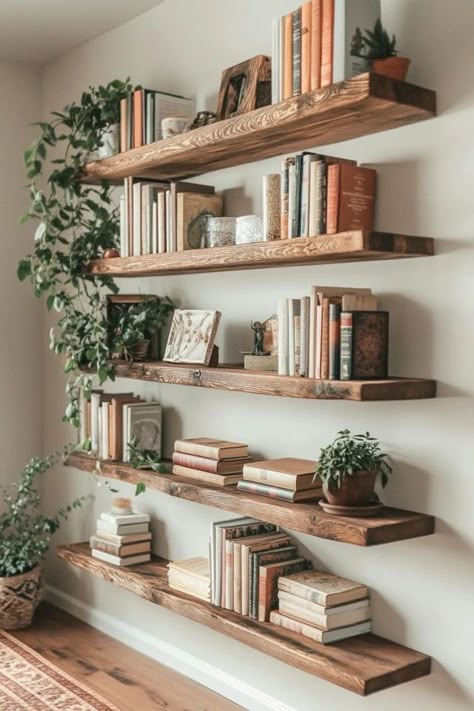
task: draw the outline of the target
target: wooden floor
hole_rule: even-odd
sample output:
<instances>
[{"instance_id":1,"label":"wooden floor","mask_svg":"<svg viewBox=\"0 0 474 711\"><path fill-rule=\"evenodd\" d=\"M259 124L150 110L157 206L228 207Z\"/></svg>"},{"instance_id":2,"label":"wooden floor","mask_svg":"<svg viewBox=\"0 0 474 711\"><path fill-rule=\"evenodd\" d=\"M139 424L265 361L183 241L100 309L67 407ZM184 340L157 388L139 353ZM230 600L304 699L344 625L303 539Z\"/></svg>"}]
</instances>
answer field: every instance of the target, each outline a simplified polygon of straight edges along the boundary
<instances>
[{"instance_id":1,"label":"wooden floor","mask_svg":"<svg viewBox=\"0 0 474 711\"><path fill-rule=\"evenodd\" d=\"M152 711L163 709L170 711L242 711L241 707L234 704L204 687L122 644L73 617L44 602L37 612L34 624L31 628L13 634L62 669L101 694L123 711Z\"/></svg>"}]
</instances>

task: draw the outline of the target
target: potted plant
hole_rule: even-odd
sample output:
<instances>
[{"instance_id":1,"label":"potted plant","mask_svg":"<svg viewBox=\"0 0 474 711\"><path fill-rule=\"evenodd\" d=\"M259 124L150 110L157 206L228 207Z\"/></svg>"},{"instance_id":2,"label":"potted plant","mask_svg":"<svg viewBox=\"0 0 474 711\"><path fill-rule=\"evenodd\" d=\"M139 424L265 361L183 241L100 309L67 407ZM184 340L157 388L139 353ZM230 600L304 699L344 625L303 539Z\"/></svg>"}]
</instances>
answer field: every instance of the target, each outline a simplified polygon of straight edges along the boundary
<instances>
[{"instance_id":1,"label":"potted plant","mask_svg":"<svg viewBox=\"0 0 474 711\"><path fill-rule=\"evenodd\" d=\"M55 454L45 459L33 458L22 471L19 481L0 490L0 628L12 630L21 629L30 625L41 595L41 562L49 549L52 535L59 529L62 520L67 519L70 512L82 505L84 498L77 499L51 516L44 516L40 510L40 497L37 485L39 478L59 460L59 455Z\"/></svg>"},{"instance_id":2,"label":"potted plant","mask_svg":"<svg viewBox=\"0 0 474 711\"><path fill-rule=\"evenodd\" d=\"M112 303L109 312L109 341L112 357L125 359L131 361L148 359L152 339L163 326L174 307L172 301L167 297L151 296L140 299L133 303Z\"/></svg>"},{"instance_id":3,"label":"potted plant","mask_svg":"<svg viewBox=\"0 0 474 711\"><path fill-rule=\"evenodd\" d=\"M363 39L367 52L367 57L370 61L374 72L380 74L396 79L405 80L407 75L411 59L403 57L399 57L396 48L396 38L394 34L391 38L383 26L379 17L375 24L373 30L365 30L365 36Z\"/></svg>"},{"instance_id":4,"label":"potted plant","mask_svg":"<svg viewBox=\"0 0 474 711\"><path fill-rule=\"evenodd\" d=\"M376 478L380 476L382 486L386 485L392 469L388 461L388 455L381 450L379 442L368 433L353 435L347 429L339 432L333 443L321 449L316 475L321 480L324 493L329 504L338 506L351 507L368 506L373 502Z\"/></svg>"}]
</instances>

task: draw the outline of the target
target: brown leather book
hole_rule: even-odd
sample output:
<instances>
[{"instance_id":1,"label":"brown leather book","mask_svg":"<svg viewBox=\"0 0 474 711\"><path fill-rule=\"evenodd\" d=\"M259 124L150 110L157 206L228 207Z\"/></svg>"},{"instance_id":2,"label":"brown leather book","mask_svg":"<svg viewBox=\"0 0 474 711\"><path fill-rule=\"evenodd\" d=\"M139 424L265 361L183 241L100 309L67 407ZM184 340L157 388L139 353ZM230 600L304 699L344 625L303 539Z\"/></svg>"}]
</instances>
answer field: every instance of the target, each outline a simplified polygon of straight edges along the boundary
<instances>
[{"instance_id":1,"label":"brown leather book","mask_svg":"<svg viewBox=\"0 0 474 711\"><path fill-rule=\"evenodd\" d=\"M310 1L303 4L301 10L301 92L304 93L311 91L311 54L312 32L312 2Z\"/></svg>"},{"instance_id":2,"label":"brown leather book","mask_svg":"<svg viewBox=\"0 0 474 711\"><path fill-rule=\"evenodd\" d=\"M374 226L374 218L377 172L373 169L346 164L336 164L328 167L327 194L327 234L333 234L353 230L372 231Z\"/></svg>"},{"instance_id":3,"label":"brown leather book","mask_svg":"<svg viewBox=\"0 0 474 711\"><path fill-rule=\"evenodd\" d=\"M144 146L143 125L144 95L144 91L140 89L133 91L133 148Z\"/></svg>"},{"instance_id":4,"label":"brown leather book","mask_svg":"<svg viewBox=\"0 0 474 711\"><path fill-rule=\"evenodd\" d=\"M383 379L388 377L389 312L381 311L354 311L341 314L341 380Z\"/></svg>"},{"instance_id":5,"label":"brown leather book","mask_svg":"<svg viewBox=\"0 0 474 711\"><path fill-rule=\"evenodd\" d=\"M333 63L334 41L334 24L335 0L322 0L322 20L321 43L321 87L330 86L333 82Z\"/></svg>"},{"instance_id":6,"label":"brown leather book","mask_svg":"<svg viewBox=\"0 0 474 711\"><path fill-rule=\"evenodd\" d=\"M283 95L284 100L293 97L293 12L284 17L284 38L283 42L284 62L284 72Z\"/></svg>"},{"instance_id":7,"label":"brown leather book","mask_svg":"<svg viewBox=\"0 0 474 711\"><path fill-rule=\"evenodd\" d=\"M319 89L321 85L321 50L322 28L322 0L312 0L311 40L311 89L314 90Z\"/></svg>"}]
</instances>

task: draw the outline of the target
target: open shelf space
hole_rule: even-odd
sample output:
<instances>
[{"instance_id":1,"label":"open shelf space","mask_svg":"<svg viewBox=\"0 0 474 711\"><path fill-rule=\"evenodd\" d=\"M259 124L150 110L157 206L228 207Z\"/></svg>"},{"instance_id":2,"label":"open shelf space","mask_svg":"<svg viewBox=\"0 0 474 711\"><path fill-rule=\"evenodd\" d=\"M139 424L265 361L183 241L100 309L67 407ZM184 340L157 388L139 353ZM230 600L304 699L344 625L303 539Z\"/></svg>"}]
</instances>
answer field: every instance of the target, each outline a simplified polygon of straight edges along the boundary
<instances>
[{"instance_id":1,"label":"open shelf space","mask_svg":"<svg viewBox=\"0 0 474 711\"><path fill-rule=\"evenodd\" d=\"M308 238L299 238L194 250L154 255L96 260L90 265L89 272L98 275L108 275L116 277L164 276L171 275L227 271L348 262L373 261L434 255L434 239L428 238L377 232L352 231L333 235L324 235Z\"/></svg>"},{"instance_id":2,"label":"open shelf space","mask_svg":"<svg viewBox=\"0 0 474 711\"><path fill-rule=\"evenodd\" d=\"M125 463L100 461L99 472L104 477L134 484L141 482L145 483L146 487L179 498L241 514L279 525L287 529L326 539L362 546L370 546L429 535L434 532L434 517L423 514L386 507L379 516L372 518L355 518L335 516L325 513L316 503L289 503L237 490L233 487L218 487L170 474L157 474L151 471L135 469ZM67 465L81 471L92 472L97 471L97 459L87 454L75 453L68 457Z\"/></svg>"},{"instance_id":3,"label":"open shelf space","mask_svg":"<svg viewBox=\"0 0 474 711\"><path fill-rule=\"evenodd\" d=\"M155 557L152 562L128 568L119 568L93 558L87 544L78 544L58 547L57 554L68 563L163 607L230 637L299 669L361 695L366 695L430 674L431 661L429 657L380 637L368 634L331 645L321 645L270 623L261 623L233 612L221 609L169 588L167 581L166 568L167 561Z\"/></svg>"},{"instance_id":4,"label":"open shelf space","mask_svg":"<svg viewBox=\"0 0 474 711\"><path fill-rule=\"evenodd\" d=\"M158 179L174 179L194 176L216 170L244 164L291 152L335 143L395 128L431 118L436 115L436 93L414 85L371 73L234 117L164 140L125 152L104 160L88 164L84 170L84 179L95 182L102 179L117 181L129 176L134 176Z\"/></svg>"},{"instance_id":5,"label":"open shelf space","mask_svg":"<svg viewBox=\"0 0 474 711\"><path fill-rule=\"evenodd\" d=\"M114 370L117 377L168 384L172 384L285 397L325 400L381 401L423 399L436 397L436 381L426 379L394 378L370 381L349 381L319 380L294 376L282 376L272 372L246 370L242 367L231 366L207 367L199 365L179 364L160 362L136 362L114 361L115 365Z\"/></svg>"}]
</instances>

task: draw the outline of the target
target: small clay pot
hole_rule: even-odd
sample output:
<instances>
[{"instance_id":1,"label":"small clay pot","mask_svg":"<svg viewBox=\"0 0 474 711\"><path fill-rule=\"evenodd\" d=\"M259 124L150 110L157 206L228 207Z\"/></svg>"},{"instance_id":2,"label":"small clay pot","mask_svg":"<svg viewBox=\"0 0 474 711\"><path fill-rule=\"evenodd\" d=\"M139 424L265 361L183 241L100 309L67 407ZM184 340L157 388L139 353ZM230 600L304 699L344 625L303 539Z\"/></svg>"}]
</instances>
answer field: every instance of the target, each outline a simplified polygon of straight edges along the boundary
<instances>
[{"instance_id":1,"label":"small clay pot","mask_svg":"<svg viewBox=\"0 0 474 711\"><path fill-rule=\"evenodd\" d=\"M103 255L105 259L116 258L120 257L120 252L116 249L110 248L106 250L105 249L104 255Z\"/></svg>"},{"instance_id":2,"label":"small clay pot","mask_svg":"<svg viewBox=\"0 0 474 711\"><path fill-rule=\"evenodd\" d=\"M341 506L365 506L370 503L374 489L376 476L376 472L366 471L358 471L351 475L346 476L342 482L340 488L334 485L323 484L323 490L327 501L331 504Z\"/></svg>"},{"instance_id":3,"label":"small clay pot","mask_svg":"<svg viewBox=\"0 0 474 711\"><path fill-rule=\"evenodd\" d=\"M375 73L390 77L391 78L405 81L411 61L409 58L395 56L382 59L377 59L372 61L372 68Z\"/></svg>"}]
</instances>

